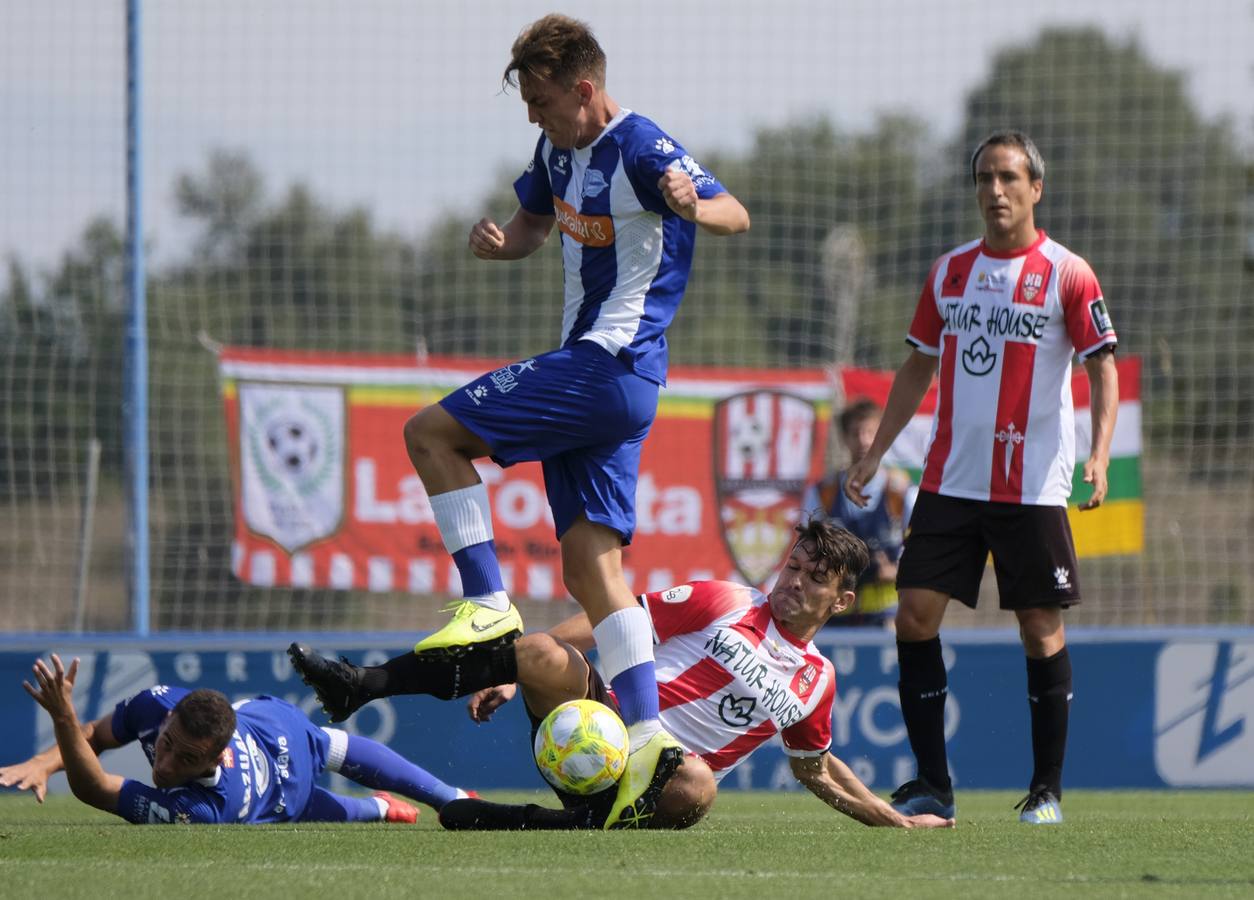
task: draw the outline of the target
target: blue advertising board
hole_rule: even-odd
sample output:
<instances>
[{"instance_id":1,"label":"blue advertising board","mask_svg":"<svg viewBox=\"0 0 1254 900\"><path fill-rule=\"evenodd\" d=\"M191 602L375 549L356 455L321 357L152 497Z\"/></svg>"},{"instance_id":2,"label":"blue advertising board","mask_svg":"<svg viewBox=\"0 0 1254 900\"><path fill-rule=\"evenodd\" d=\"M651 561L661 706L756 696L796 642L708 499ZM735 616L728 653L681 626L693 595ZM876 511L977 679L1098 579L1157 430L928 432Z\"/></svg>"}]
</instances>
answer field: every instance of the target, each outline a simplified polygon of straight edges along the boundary
<instances>
[{"instance_id":1,"label":"blue advertising board","mask_svg":"<svg viewBox=\"0 0 1254 900\"><path fill-rule=\"evenodd\" d=\"M1189 787L1254 787L1254 631L1086 631L1075 628L1068 639L1076 678L1065 777L1067 787L1104 788ZM19 686L35 657L53 651L81 659L76 699L81 718L99 718L121 700L154 684L214 687L235 700L266 693L303 707L315 722L326 723L313 694L294 674L281 642L273 637L219 635L181 639L76 641L63 638L11 640L0 646L0 712L7 729L0 764L19 761L52 742L51 723ZM1025 788L1032 769L1024 653L1011 633L957 632L943 636L950 684L945 729L957 788ZM370 704L341 727L380 740L452 784L477 789L542 787L531 761L527 718L517 699L484 725L470 722L463 701L442 702L430 697L397 697ZM832 750L875 790L889 789L914 775L914 764L899 709L895 644L890 633L828 629L815 640L837 670ZM796 786L778 740L764 746L725 780L723 788L789 789ZM354 662L373 665L409 649L395 636L313 636L313 644L324 653L342 653ZM136 749L128 748L105 757L108 770L147 780L147 765Z\"/></svg>"}]
</instances>

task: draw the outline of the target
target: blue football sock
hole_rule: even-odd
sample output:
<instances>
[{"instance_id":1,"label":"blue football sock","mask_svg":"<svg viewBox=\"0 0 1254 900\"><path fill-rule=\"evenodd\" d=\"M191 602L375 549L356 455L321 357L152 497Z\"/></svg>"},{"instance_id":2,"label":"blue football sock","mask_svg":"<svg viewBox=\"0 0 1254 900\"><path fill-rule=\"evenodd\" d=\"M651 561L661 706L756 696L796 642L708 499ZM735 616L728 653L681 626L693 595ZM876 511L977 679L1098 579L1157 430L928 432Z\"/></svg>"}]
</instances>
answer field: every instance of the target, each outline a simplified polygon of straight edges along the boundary
<instances>
[{"instance_id":1,"label":"blue football sock","mask_svg":"<svg viewBox=\"0 0 1254 900\"><path fill-rule=\"evenodd\" d=\"M629 726L639 721L658 718L659 712L659 703L654 660L649 660L628 668L612 678L611 683L624 723Z\"/></svg>"},{"instance_id":2,"label":"blue football sock","mask_svg":"<svg viewBox=\"0 0 1254 900\"><path fill-rule=\"evenodd\" d=\"M381 743L356 735L349 735L346 756L339 770L340 774L357 783L372 789L390 791L429 805L438 810L446 803L458 796L457 788L449 786L425 770L407 760Z\"/></svg>"},{"instance_id":3,"label":"blue football sock","mask_svg":"<svg viewBox=\"0 0 1254 900\"><path fill-rule=\"evenodd\" d=\"M315 787L299 821L308 822L373 822L382 820L378 804L373 797L358 798L338 795L319 787Z\"/></svg>"},{"instance_id":4,"label":"blue football sock","mask_svg":"<svg viewBox=\"0 0 1254 900\"><path fill-rule=\"evenodd\" d=\"M455 552L452 556L461 578L464 598L487 597L505 589L493 540L489 540L467 546Z\"/></svg>"}]
</instances>

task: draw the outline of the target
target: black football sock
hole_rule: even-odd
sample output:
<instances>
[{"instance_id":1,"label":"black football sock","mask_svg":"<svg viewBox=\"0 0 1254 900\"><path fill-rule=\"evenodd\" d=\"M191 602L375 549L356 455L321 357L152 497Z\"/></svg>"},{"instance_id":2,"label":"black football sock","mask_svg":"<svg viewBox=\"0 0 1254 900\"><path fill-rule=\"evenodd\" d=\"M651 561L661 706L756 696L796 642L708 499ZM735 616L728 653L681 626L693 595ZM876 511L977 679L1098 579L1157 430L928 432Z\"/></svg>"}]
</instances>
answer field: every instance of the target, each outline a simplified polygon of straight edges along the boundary
<instances>
[{"instance_id":1,"label":"black football sock","mask_svg":"<svg viewBox=\"0 0 1254 900\"><path fill-rule=\"evenodd\" d=\"M565 809L553 809L532 804L522 805L499 804L473 798L450 801L441 808L439 818L441 825L447 830L487 830L496 831L592 829L596 827L589 807L578 806Z\"/></svg>"},{"instance_id":2,"label":"black football sock","mask_svg":"<svg viewBox=\"0 0 1254 900\"><path fill-rule=\"evenodd\" d=\"M435 657L409 652L389 660L381 666L363 668L362 691L370 700L402 694L427 694L445 700L468 695L484 688L513 683L517 680L517 661L515 647L509 644L489 649L472 649L458 657Z\"/></svg>"},{"instance_id":3,"label":"black football sock","mask_svg":"<svg viewBox=\"0 0 1254 900\"><path fill-rule=\"evenodd\" d=\"M900 680L899 693L903 717L920 776L938 790L951 791L952 787L948 772L944 732L944 711L947 694L947 678L939 636L926 641L897 641Z\"/></svg>"},{"instance_id":4,"label":"black football sock","mask_svg":"<svg viewBox=\"0 0 1254 900\"><path fill-rule=\"evenodd\" d=\"M1030 789L1044 787L1061 799L1061 782L1068 726L1070 701L1072 696L1072 669L1068 651L1065 647L1054 655L1041 659L1026 658L1034 766Z\"/></svg>"}]
</instances>

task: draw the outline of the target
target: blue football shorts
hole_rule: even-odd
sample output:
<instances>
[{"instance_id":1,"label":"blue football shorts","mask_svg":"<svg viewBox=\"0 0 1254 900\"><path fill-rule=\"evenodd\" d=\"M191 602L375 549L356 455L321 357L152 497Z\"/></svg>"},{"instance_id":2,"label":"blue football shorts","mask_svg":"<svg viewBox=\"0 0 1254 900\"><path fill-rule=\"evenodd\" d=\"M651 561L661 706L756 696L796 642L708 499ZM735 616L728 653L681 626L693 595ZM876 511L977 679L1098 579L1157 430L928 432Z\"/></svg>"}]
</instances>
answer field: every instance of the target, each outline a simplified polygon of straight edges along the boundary
<instances>
[{"instance_id":1,"label":"blue football shorts","mask_svg":"<svg viewBox=\"0 0 1254 900\"><path fill-rule=\"evenodd\" d=\"M580 515L617 531L628 545L635 529L635 502L641 447L656 414L659 386L635 374L627 365L593 342L579 341L571 346L513 363L471 381L439 401L443 408L490 447L492 459L503 467L526 461L541 461L547 495L559 540Z\"/></svg>"}]
</instances>

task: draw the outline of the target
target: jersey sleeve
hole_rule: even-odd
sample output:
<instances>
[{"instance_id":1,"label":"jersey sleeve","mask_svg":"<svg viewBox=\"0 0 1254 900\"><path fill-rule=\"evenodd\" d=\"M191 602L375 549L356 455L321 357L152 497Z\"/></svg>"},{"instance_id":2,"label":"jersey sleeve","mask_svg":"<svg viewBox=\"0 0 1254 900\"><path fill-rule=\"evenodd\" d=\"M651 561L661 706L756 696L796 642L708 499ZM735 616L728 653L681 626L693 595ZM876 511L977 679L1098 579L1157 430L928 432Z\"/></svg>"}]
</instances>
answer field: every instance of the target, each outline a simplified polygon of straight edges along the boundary
<instances>
[{"instance_id":1,"label":"jersey sleeve","mask_svg":"<svg viewBox=\"0 0 1254 900\"><path fill-rule=\"evenodd\" d=\"M548 175L548 171L543 152L546 140L542 135L538 142L533 157L522 174L514 183L514 189L521 207L532 214L550 216L555 215L552 190Z\"/></svg>"},{"instance_id":2,"label":"jersey sleeve","mask_svg":"<svg viewBox=\"0 0 1254 900\"><path fill-rule=\"evenodd\" d=\"M189 692L184 689L160 685L156 685L117 704L114 711L111 723L114 736L122 745L136 740L140 733L159 726L180 699Z\"/></svg>"},{"instance_id":3,"label":"jersey sleeve","mask_svg":"<svg viewBox=\"0 0 1254 900\"><path fill-rule=\"evenodd\" d=\"M657 184L666 170L675 169L686 172L692 180L699 198L708 199L727 191L714 175L703 167L676 141L650 123L650 127L641 126L633 131L631 138L624 143L622 150L625 171L642 206L649 211L663 215L674 214L667 205Z\"/></svg>"},{"instance_id":4,"label":"jersey sleeve","mask_svg":"<svg viewBox=\"0 0 1254 900\"><path fill-rule=\"evenodd\" d=\"M1059 273L1059 293L1067 329L1073 347L1082 361L1101 348L1117 344L1117 337L1111 320L1106 308L1100 285L1090 266L1083 258L1072 255L1062 262Z\"/></svg>"},{"instance_id":5,"label":"jersey sleeve","mask_svg":"<svg viewBox=\"0 0 1254 900\"><path fill-rule=\"evenodd\" d=\"M129 779L125 779L119 793L117 815L134 824L219 824L224 821L221 807L204 794L185 788L173 790L163 790Z\"/></svg>"},{"instance_id":6,"label":"jersey sleeve","mask_svg":"<svg viewBox=\"0 0 1254 900\"><path fill-rule=\"evenodd\" d=\"M781 735L785 753L793 757L810 757L822 755L829 750L832 740L832 719L835 690L835 674L833 664L823 658L823 674L824 678L823 693L809 715L781 730Z\"/></svg>"},{"instance_id":7,"label":"jersey sleeve","mask_svg":"<svg viewBox=\"0 0 1254 900\"><path fill-rule=\"evenodd\" d=\"M939 310L934 287L942 257L933 263L922 290L906 339L907 343L922 353L931 356L939 356L941 339L944 322Z\"/></svg>"},{"instance_id":8,"label":"jersey sleeve","mask_svg":"<svg viewBox=\"0 0 1254 900\"><path fill-rule=\"evenodd\" d=\"M651 619L657 643L661 643L675 636L699 631L736 609L746 609L752 604L752 589L730 582L708 581L685 584L662 591L643 594L640 598Z\"/></svg>"}]
</instances>

